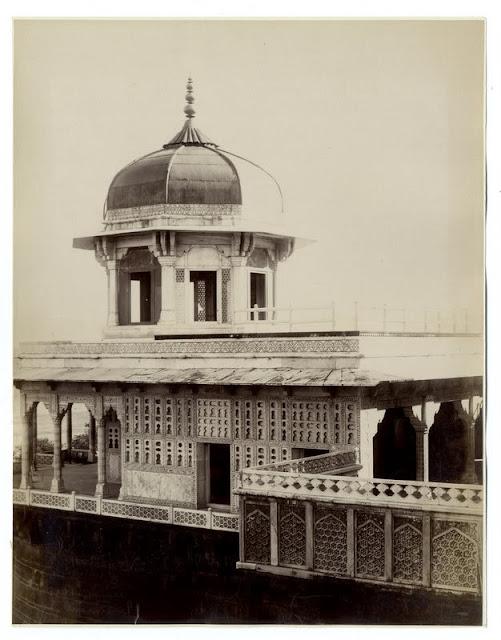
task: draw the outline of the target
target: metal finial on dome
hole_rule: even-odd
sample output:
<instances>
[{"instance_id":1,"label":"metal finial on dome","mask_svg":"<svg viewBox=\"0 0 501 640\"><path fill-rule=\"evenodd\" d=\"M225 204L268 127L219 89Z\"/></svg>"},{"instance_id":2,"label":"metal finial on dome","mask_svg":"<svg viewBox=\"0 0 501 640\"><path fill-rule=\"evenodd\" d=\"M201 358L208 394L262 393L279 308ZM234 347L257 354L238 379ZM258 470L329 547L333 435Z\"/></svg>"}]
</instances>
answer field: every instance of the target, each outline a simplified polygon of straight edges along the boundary
<instances>
[{"instance_id":1,"label":"metal finial on dome","mask_svg":"<svg viewBox=\"0 0 501 640\"><path fill-rule=\"evenodd\" d=\"M194 117L196 112L193 106L192 107L194 100L192 79L189 77L187 82L186 87L187 92L185 98L187 103L184 108L184 112L189 120Z\"/></svg>"}]
</instances>

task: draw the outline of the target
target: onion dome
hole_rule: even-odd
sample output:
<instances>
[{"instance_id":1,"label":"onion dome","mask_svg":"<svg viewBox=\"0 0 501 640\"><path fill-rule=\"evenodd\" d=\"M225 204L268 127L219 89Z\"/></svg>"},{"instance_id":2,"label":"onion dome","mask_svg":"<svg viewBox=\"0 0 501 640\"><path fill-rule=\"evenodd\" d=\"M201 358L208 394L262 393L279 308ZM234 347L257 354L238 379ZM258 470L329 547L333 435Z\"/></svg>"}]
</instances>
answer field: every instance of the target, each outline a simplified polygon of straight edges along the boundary
<instances>
[{"instance_id":1,"label":"onion dome","mask_svg":"<svg viewBox=\"0 0 501 640\"><path fill-rule=\"evenodd\" d=\"M105 214L105 226L109 229L127 226L150 226L154 224L179 224L181 218L183 224L206 224L210 223L219 224L227 223L234 224L235 219L250 216L269 221L282 214L282 196L278 185L272 176L256 164L228 151L222 149L193 124L195 116L193 84L189 77L186 87L185 121L181 130L160 149L129 164L114 177L107 195Z\"/></svg>"}]
</instances>

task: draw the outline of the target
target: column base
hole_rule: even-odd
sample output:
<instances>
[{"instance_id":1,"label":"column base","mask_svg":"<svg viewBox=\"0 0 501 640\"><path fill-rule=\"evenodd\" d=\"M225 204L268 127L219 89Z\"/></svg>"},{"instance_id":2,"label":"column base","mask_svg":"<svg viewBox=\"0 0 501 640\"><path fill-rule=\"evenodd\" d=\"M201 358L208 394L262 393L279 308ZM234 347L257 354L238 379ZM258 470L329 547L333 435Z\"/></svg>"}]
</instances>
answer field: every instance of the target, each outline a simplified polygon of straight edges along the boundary
<instances>
[{"instance_id":1,"label":"column base","mask_svg":"<svg viewBox=\"0 0 501 640\"><path fill-rule=\"evenodd\" d=\"M53 478L51 482L51 486L50 491L54 493L60 493L64 491L64 484L62 478L60 479Z\"/></svg>"},{"instance_id":2,"label":"column base","mask_svg":"<svg viewBox=\"0 0 501 640\"><path fill-rule=\"evenodd\" d=\"M30 477L28 478L24 478L26 479L21 478L21 480L19 488L23 490L31 489L32 487L32 478Z\"/></svg>"},{"instance_id":3,"label":"column base","mask_svg":"<svg viewBox=\"0 0 501 640\"><path fill-rule=\"evenodd\" d=\"M105 498L109 497L110 492L109 487L107 483L98 483L96 484L95 493L95 497L98 497Z\"/></svg>"}]
</instances>

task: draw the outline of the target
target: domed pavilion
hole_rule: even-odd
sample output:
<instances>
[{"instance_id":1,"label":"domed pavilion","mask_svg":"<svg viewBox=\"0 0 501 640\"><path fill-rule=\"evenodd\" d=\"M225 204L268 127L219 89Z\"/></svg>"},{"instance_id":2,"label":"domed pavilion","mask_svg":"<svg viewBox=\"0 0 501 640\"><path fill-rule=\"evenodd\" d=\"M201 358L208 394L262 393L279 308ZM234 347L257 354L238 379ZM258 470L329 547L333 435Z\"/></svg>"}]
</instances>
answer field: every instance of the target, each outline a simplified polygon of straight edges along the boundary
<instances>
[{"instance_id":1,"label":"domed pavilion","mask_svg":"<svg viewBox=\"0 0 501 640\"><path fill-rule=\"evenodd\" d=\"M109 280L108 319L105 335L109 337L143 337L174 332L225 332L233 325L242 325L249 321L270 319L268 309L275 307L277 263L291 255L295 238L286 232L282 193L276 180L258 165L218 146L193 124L195 116L193 86L189 78L186 89L185 122L181 130L160 149L132 162L119 171L111 182L106 199L103 231L91 237L79 238L74 241L74 247L95 250L97 258L106 268Z\"/></svg>"}]
</instances>

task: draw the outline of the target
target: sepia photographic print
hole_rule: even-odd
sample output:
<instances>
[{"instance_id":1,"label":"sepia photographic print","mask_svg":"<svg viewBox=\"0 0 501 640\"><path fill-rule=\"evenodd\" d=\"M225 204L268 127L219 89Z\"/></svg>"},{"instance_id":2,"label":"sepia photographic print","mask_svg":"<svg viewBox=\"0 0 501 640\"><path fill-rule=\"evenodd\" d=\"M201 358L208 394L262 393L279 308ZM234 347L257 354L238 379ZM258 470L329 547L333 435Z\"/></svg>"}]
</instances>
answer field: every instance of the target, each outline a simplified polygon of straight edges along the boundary
<instances>
[{"instance_id":1,"label":"sepia photographic print","mask_svg":"<svg viewBox=\"0 0 501 640\"><path fill-rule=\"evenodd\" d=\"M15 19L14 24L14 386L12 621L15 625L65 624L482 625L485 593L484 318L485 111L485 21L481 19Z\"/></svg>"}]
</instances>

